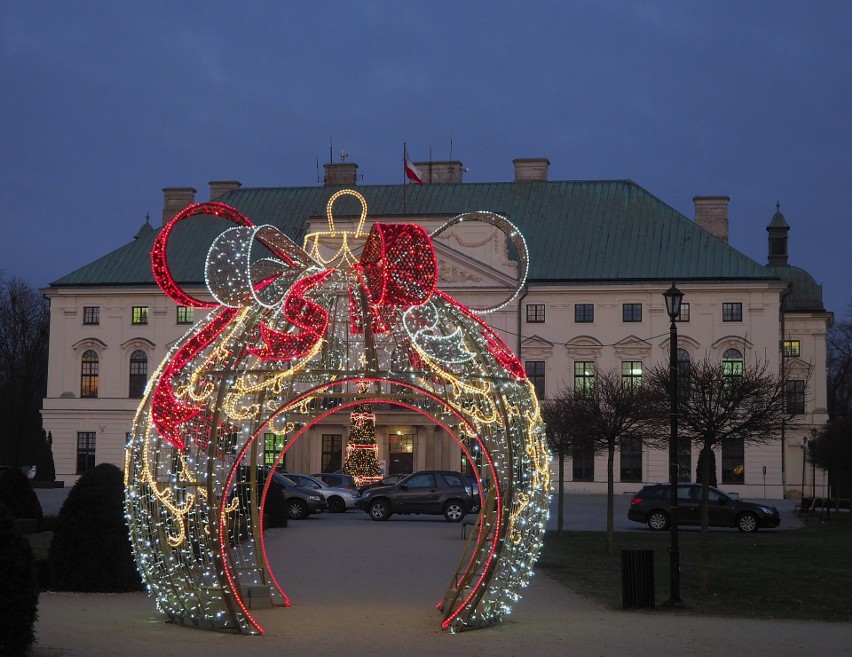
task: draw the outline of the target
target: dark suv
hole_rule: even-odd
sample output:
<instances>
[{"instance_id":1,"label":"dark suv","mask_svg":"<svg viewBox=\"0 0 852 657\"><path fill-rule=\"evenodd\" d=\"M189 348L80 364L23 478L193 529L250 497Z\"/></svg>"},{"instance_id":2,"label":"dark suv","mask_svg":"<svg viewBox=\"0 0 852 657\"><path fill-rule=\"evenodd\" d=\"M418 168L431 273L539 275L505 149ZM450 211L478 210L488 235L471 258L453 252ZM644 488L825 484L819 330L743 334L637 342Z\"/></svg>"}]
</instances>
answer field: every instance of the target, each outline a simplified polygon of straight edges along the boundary
<instances>
[{"instance_id":1,"label":"dark suv","mask_svg":"<svg viewBox=\"0 0 852 657\"><path fill-rule=\"evenodd\" d=\"M376 487L366 490L362 498L362 507L373 520L387 520L393 514L420 514L443 515L448 522L460 522L468 512L478 511L479 505L479 497L474 497L472 488L461 473L454 471L432 470L413 473L395 484Z\"/></svg>"},{"instance_id":2,"label":"dark suv","mask_svg":"<svg viewBox=\"0 0 852 657\"><path fill-rule=\"evenodd\" d=\"M775 507L743 501L732 497L711 486L708 492L709 527L735 527L743 532L753 532L761 528L774 528L780 524L779 512ZM656 484L643 487L632 499L627 517L634 522L647 523L652 530L663 530L669 527L670 521L671 484ZM701 500L702 488L701 484L678 484L678 525L701 525Z\"/></svg>"}]
</instances>

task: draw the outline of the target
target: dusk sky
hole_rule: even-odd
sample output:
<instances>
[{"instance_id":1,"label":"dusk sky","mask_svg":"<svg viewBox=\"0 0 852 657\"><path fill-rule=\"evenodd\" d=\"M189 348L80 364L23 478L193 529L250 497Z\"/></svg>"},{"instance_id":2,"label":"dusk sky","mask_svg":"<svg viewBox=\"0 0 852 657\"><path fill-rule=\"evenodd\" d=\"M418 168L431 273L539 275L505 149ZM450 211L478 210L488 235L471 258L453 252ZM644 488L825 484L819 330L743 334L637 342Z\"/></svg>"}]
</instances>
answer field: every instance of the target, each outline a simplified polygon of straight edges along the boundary
<instances>
[{"instance_id":1,"label":"dusk sky","mask_svg":"<svg viewBox=\"0 0 852 657\"><path fill-rule=\"evenodd\" d=\"M0 274L41 287L130 241L150 213L155 228L161 222L163 187L192 186L206 202L210 180L238 180L248 187L316 185L321 166L344 149L359 166L360 184L401 183L403 142L414 160L459 159L468 169L465 182L511 181L514 157L549 157L551 180L629 179L691 218L694 195L730 195L730 244L762 264L767 260L767 226L779 200L790 229L790 263L808 270L823 286L825 306L843 320L852 302L852 2L729 1L419 2L122 2L9 0L0 13L2 188L4 238L0 244Z\"/></svg>"}]
</instances>

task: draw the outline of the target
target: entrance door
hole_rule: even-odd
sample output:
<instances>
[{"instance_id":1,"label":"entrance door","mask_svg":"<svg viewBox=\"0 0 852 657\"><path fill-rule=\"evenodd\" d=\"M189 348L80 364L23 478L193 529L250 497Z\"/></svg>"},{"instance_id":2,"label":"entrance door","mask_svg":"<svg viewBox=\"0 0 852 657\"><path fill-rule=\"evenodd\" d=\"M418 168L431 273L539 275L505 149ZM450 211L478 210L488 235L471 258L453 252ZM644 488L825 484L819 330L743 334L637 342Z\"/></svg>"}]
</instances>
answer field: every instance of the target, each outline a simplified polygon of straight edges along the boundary
<instances>
[{"instance_id":1,"label":"entrance door","mask_svg":"<svg viewBox=\"0 0 852 657\"><path fill-rule=\"evenodd\" d=\"M414 434L389 434L389 461L388 474L408 474L413 472L413 452Z\"/></svg>"}]
</instances>

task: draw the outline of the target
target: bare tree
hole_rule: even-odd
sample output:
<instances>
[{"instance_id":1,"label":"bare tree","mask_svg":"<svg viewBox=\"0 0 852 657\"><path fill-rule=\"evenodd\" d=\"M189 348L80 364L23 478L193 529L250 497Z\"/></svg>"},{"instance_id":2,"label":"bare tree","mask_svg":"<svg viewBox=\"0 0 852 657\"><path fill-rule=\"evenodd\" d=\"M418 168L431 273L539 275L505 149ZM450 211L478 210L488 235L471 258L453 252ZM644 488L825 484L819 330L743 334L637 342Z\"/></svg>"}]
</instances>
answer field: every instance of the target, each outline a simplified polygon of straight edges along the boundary
<instances>
[{"instance_id":1,"label":"bare tree","mask_svg":"<svg viewBox=\"0 0 852 657\"><path fill-rule=\"evenodd\" d=\"M852 417L852 311L848 319L837 323L828 331L827 345L828 349L828 409L830 418Z\"/></svg>"},{"instance_id":2,"label":"bare tree","mask_svg":"<svg viewBox=\"0 0 852 657\"><path fill-rule=\"evenodd\" d=\"M13 278L8 281L0 280L0 461L11 466L34 465L36 456L35 450L41 435L41 402L46 392L47 363L49 324L49 305L40 293L20 279Z\"/></svg>"},{"instance_id":3,"label":"bare tree","mask_svg":"<svg viewBox=\"0 0 852 657\"><path fill-rule=\"evenodd\" d=\"M784 424L791 427L791 417L786 411L785 377L776 375L765 362L743 363L742 369L733 368L707 356L703 361L691 364L684 381L679 381L678 400L678 433L700 448L705 470L702 474L701 531L702 588L706 587L707 567L709 557L706 538L709 521L709 463L714 460L713 451L729 440L742 441L743 446L768 443L779 439ZM669 368L658 365L649 375L651 386L661 394L669 389Z\"/></svg>"},{"instance_id":4,"label":"bare tree","mask_svg":"<svg viewBox=\"0 0 852 657\"><path fill-rule=\"evenodd\" d=\"M553 399L558 406L560 419L557 425L571 441L587 439L592 441L596 453L607 453L607 550L612 553L613 533L614 466L616 448L624 441L631 440L644 444L651 441L656 427L650 422L655 407L651 390L639 385L625 383L620 374L612 370L606 370L596 373L593 385L585 389L565 388Z\"/></svg>"},{"instance_id":5,"label":"bare tree","mask_svg":"<svg viewBox=\"0 0 852 657\"><path fill-rule=\"evenodd\" d=\"M549 448L558 461L557 502L557 532L561 533L564 529L564 467L565 459L572 445L572 441L563 397L555 399L542 400L541 405L541 413L547 428L546 431Z\"/></svg>"}]
</instances>

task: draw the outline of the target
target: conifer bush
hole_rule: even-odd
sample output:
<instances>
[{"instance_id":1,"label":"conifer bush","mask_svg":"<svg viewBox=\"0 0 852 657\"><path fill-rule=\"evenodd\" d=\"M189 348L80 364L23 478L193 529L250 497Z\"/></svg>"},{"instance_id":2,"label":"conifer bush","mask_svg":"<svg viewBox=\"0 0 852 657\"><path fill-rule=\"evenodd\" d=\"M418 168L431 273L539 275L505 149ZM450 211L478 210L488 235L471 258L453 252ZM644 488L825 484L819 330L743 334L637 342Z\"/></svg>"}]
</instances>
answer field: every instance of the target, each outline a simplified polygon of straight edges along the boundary
<instances>
[{"instance_id":1,"label":"conifer bush","mask_svg":"<svg viewBox=\"0 0 852 657\"><path fill-rule=\"evenodd\" d=\"M37 524L41 522L43 513L40 503L30 481L24 473L18 468L12 468L0 474L0 504L5 505L13 517L18 520L34 520Z\"/></svg>"},{"instance_id":2,"label":"conifer bush","mask_svg":"<svg viewBox=\"0 0 852 657\"><path fill-rule=\"evenodd\" d=\"M29 543L17 528L14 517L4 505L0 503L0 598L3 602L3 610L0 614L0 655L7 657L25 656L35 637L34 626L37 618L38 590L33 553Z\"/></svg>"},{"instance_id":3,"label":"conifer bush","mask_svg":"<svg viewBox=\"0 0 852 657\"><path fill-rule=\"evenodd\" d=\"M57 517L53 537L48 552L51 585L52 589L91 592L116 592L142 590L142 584L132 553L125 518L123 474L115 465L103 463L86 472L71 490Z\"/></svg>"}]
</instances>

